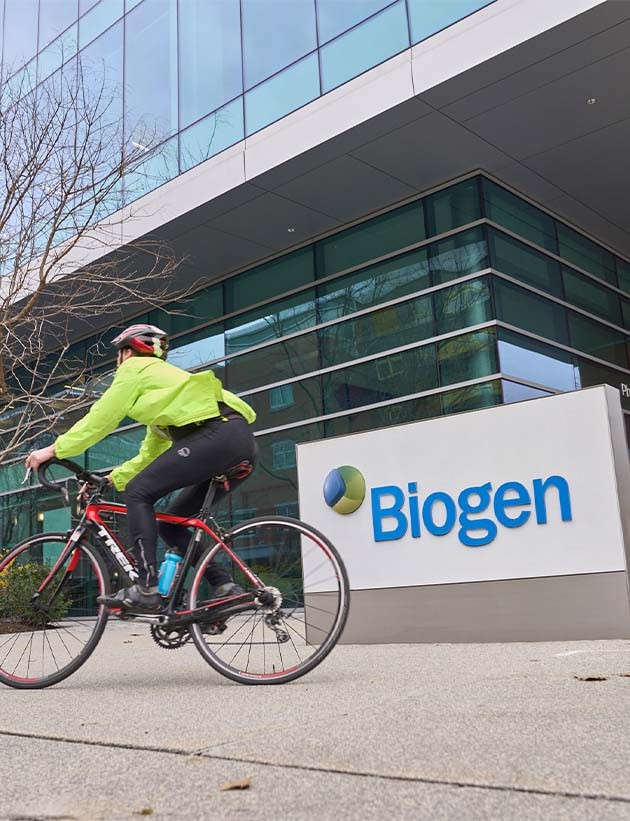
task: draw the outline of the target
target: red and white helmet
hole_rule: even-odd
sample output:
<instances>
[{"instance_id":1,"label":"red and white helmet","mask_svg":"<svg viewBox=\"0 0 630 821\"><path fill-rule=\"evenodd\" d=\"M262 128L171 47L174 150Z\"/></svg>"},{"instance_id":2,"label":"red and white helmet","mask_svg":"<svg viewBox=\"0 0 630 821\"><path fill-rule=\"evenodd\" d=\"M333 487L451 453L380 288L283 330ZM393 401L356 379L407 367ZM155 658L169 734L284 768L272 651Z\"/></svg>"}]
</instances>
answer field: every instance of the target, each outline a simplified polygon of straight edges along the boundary
<instances>
[{"instance_id":1,"label":"red and white helmet","mask_svg":"<svg viewBox=\"0 0 630 821\"><path fill-rule=\"evenodd\" d=\"M153 325L145 324L136 324L127 328L113 340L112 344L119 350L122 348L129 347L137 354L147 356L155 356L159 358L164 358L169 346L168 337L166 332Z\"/></svg>"}]
</instances>

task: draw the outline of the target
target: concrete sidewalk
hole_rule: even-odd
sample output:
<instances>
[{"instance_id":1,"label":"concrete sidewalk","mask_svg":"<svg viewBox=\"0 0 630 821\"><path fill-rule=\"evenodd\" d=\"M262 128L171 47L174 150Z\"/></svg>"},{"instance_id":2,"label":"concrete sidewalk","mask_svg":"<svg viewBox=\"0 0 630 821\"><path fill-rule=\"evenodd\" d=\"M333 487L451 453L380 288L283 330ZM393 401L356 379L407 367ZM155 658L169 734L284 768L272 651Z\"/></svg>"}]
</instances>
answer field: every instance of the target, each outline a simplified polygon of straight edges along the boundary
<instances>
[{"instance_id":1,"label":"concrete sidewalk","mask_svg":"<svg viewBox=\"0 0 630 821\"><path fill-rule=\"evenodd\" d=\"M76 675L43 692L0 689L0 819L167 819L264 818L447 819L630 819L630 641L575 642L534 644L341 646L316 670L291 685L249 688L223 679L205 664L192 645L172 652L154 646L146 626L111 623L94 655ZM252 779L248 790L221 792L220 784L245 777Z\"/></svg>"}]
</instances>

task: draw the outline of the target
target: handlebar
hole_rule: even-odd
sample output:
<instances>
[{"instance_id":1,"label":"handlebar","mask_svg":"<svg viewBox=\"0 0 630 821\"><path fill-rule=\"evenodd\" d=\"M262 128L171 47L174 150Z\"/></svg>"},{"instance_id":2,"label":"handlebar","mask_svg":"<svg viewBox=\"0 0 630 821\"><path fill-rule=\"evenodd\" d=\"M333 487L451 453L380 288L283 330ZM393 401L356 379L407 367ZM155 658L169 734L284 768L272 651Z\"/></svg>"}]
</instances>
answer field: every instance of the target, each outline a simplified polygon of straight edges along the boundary
<instances>
[{"instance_id":1,"label":"handlebar","mask_svg":"<svg viewBox=\"0 0 630 821\"><path fill-rule=\"evenodd\" d=\"M91 473L72 461L65 459L58 459L54 457L41 465L37 468L37 476L42 486L58 492L62 494L66 503L69 504L69 497L67 487L58 481L52 481L47 478L46 472L53 464L57 464L65 468L74 474L78 480L102 489L108 485L107 481L104 477Z\"/></svg>"}]
</instances>

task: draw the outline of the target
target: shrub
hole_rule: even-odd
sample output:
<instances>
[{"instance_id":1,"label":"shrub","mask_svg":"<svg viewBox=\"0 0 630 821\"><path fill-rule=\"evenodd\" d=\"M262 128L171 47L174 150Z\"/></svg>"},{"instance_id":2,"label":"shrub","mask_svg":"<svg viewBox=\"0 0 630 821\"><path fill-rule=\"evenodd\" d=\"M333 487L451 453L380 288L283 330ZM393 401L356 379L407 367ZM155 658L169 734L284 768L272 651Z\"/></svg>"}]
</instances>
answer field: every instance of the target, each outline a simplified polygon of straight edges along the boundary
<instances>
[{"instance_id":1,"label":"shrub","mask_svg":"<svg viewBox=\"0 0 630 821\"><path fill-rule=\"evenodd\" d=\"M41 564L31 562L20 566L13 563L0 573L0 620L29 625L35 627L42 627L47 623L61 620L68 612L71 602L69 598L63 594L58 595L48 613L34 610L31 604L31 599L50 571L50 568Z\"/></svg>"}]
</instances>

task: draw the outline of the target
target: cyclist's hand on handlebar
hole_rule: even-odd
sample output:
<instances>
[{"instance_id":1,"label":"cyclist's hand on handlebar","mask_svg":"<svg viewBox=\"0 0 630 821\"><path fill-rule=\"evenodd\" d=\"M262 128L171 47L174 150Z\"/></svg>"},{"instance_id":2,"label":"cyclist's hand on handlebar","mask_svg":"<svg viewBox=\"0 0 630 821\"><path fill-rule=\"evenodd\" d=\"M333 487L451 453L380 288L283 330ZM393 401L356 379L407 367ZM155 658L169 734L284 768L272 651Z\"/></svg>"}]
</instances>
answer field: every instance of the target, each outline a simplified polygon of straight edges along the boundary
<instances>
[{"instance_id":1,"label":"cyclist's hand on handlebar","mask_svg":"<svg viewBox=\"0 0 630 821\"><path fill-rule=\"evenodd\" d=\"M31 468L35 470L42 464L55 457L55 445L49 445L51 446L32 451L25 461L26 468Z\"/></svg>"}]
</instances>

